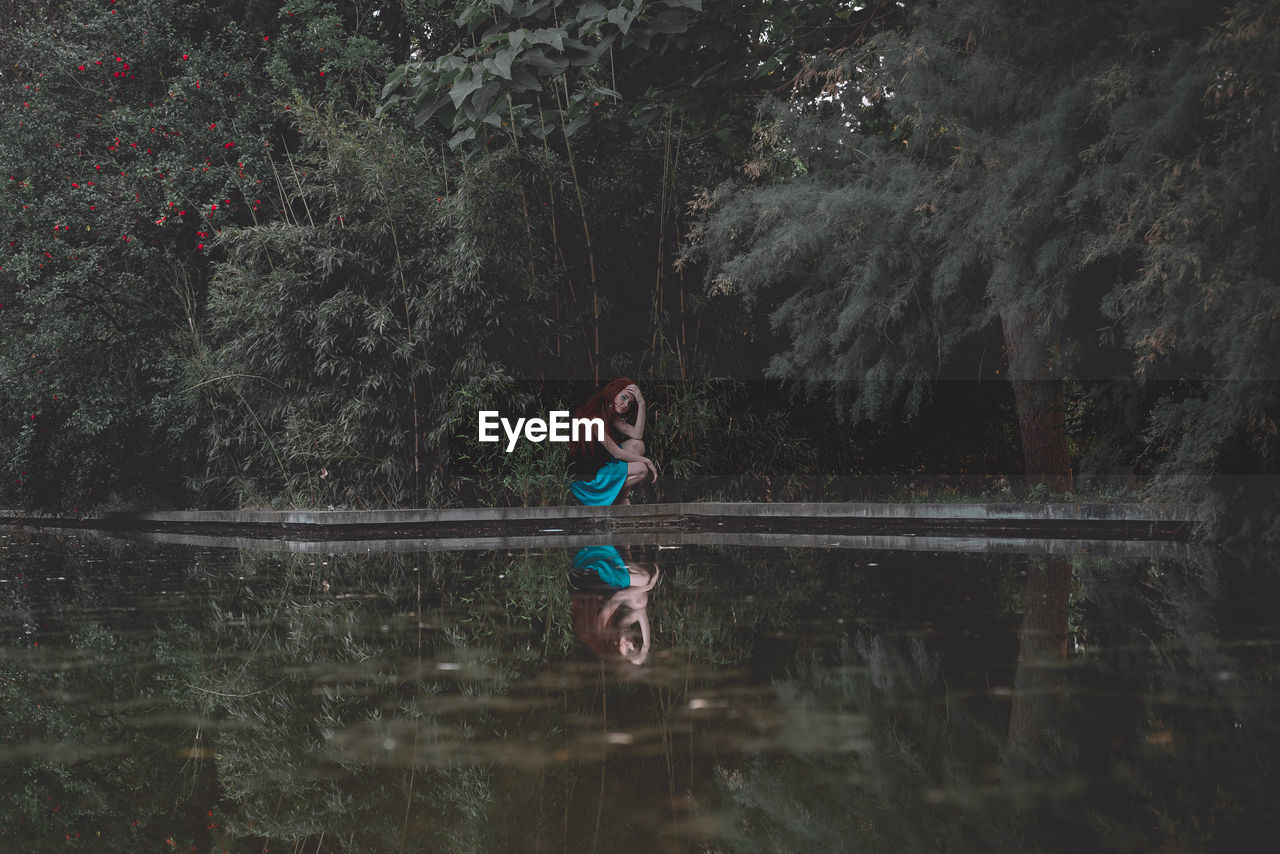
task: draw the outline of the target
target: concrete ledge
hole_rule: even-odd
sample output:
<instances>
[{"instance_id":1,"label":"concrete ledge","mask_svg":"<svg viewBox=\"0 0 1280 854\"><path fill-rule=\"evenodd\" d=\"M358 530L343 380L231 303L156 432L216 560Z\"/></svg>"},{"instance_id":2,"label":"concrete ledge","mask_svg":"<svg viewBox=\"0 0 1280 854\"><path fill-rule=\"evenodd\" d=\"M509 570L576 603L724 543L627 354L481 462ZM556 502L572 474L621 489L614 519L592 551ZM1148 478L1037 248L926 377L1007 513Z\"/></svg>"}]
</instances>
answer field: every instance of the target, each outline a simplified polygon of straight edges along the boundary
<instances>
[{"instance_id":1,"label":"concrete ledge","mask_svg":"<svg viewBox=\"0 0 1280 854\"><path fill-rule=\"evenodd\" d=\"M775 503L689 502L615 507L556 506L348 511L324 510L169 511L92 513L77 518L0 511L0 523L45 528L88 528L306 540L387 540L401 538L476 538L563 534L596 534L614 531L740 531L745 533L836 534L946 536L969 534L1005 537L1184 541L1192 539L1200 521L1189 506L1177 505L1073 503L1027 504L1001 503Z\"/></svg>"},{"instance_id":2,"label":"concrete ledge","mask_svg":"<svg viewBox=\"0 0 1280 854\"><path fill-rule=\"evenodd\" d=\"M692 502L662 504L600 507L554 506L346 511L330 510L269 510L102 512L73 517L0 511L0 521L63 522L141 522L238 525L311 525L328 526L487 523L510 521L535 521L623 519L632 520L684 517L716 517L786 519L880 519L1121 522L1169 522L1196 523L1201 521L1189 506L1170 504L1047 503L1043 504L996 503L804 503Z\"/></svg>"},{"instance_id":3,"label":"concrete ledge","mask_svg":"<svg viewBox=\"0 0 1280 854\"><path fill-rule=\"evenodd\" d=\"M655 505L679 507L682 514L695 515L777 518L854 518L877 519L981 520L1076 521L1199 522L1192 509L1184 505L1072 503L760 503L701 502L675 505Z\"/></svg>"},{"instance_id":4,"label":"concrete ledge","mask_svg":"<svg viewBox=\"0 0 1280 854\"><path fill-rule=\"evenodd\" d=\"M409 537L374 540L299 540L256 537L234 537L164 532L110 532L99 528L78 532L93 537L124 538L171 545L324 555L397 552L476 551L542 549L574 549L602 544L658 547L665 550L688 546L743 546L761 548L808 548L883 551L934 551L1065 556L1193 558L1202 557L1209 547L1167 540L1104 540L1021 537L957 536L786 534L724 532L636 531L595 534L423 538Z\"/></svg>"}]
</instances>

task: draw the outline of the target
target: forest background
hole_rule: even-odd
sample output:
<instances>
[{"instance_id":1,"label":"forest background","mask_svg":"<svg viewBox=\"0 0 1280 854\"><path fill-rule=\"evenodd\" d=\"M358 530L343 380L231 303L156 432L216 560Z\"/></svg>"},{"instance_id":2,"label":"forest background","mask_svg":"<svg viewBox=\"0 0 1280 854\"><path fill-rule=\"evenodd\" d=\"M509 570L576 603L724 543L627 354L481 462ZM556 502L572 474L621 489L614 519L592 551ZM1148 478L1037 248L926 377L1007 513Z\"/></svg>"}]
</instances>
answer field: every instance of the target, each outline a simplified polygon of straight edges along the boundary
<instances>
[{"instance_id":1,"label":"forest background","mask_svg":"<svg viewBox=\"0 0 1280 854\"><path fill-rule=\"evenodd\" d=\"M1279 539L1280 247L1275 191L1280 184L1280 4L1266 0L1082 2L704 2L700 0L350 0L0 0L0 14L18 23L0 33L0 235L0 506L69 510L109 507L371 507L564 502L564 461L558 446L522 444L513 455L475 441L477 409L527 415L576 406L597 384L624 373L641 381L654 415L646 439L665 473L653 497L862 498L886 495L1142 494L1200 505L1218 537Z\"/></svg>"}]
</instances>

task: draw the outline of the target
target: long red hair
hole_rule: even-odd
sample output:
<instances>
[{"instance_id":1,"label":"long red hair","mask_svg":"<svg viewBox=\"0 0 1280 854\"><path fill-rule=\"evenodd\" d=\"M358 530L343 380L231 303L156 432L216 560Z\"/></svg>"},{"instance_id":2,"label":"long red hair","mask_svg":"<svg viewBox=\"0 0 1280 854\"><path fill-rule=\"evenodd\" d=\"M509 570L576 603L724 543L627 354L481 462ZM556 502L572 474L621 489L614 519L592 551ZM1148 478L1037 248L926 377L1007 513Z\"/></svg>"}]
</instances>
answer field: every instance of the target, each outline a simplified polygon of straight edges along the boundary
<instances>
[{"instance_id":1,"label":"long red hair","mask_svg":"<svg viewBox=\"0 0 1280 854\"><path fill-rule=\"evenodd\" d=\"M575 411L574 418L600 418L603 422L607 433L618 414L613 411L613 402L617 395L635 382L628 377L621 377L614 380L597 392ZM577 441L571 441L568 447L568 452L572 457L583 458L590 457L601 443L595 440L592 432L588 431L590 438Z\"/></svg>"},{"instance_id":2,"label":"long red hair","mask_svg":"<svg viewBox=\"0 0 1280 854\"><path fill-rule=\"evenodd\" d=\"M612 597L593 593L574 593L571 599L571 619L575 632L580 640L603 661L620 666L634 663L620 651L619 643L623 637L631 637L637 649L642 648L643 636L638 627L628 624L624 629L618 625L634 612L629 607L621 606L616 609L606 624L601 621L601 615Z\"/></svg>"}]
</instances>

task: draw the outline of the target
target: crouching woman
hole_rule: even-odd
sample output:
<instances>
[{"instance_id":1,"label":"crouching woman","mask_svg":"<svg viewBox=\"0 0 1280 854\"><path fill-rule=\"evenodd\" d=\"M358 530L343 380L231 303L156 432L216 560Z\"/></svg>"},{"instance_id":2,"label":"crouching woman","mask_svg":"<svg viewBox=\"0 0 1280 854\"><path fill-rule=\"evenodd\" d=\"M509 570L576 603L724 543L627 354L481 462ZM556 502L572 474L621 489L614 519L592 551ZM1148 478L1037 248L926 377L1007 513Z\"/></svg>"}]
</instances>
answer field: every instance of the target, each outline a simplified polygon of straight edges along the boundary
<instances>
[{"instance_id":1,"label":"crouching woman","mask_svg":"<svg viewBox=\"0 0 1280 854\"><path fill-rule=\"evenodd\" d=\"M569 444L571 491L583 505L630 505L629 494L633 486L647 481L657 483L657 468L645 454L643 436L646 423L646 404L640 389L630 378L623 377L613 381L595 394L575 412L575 418L599 418L604 424L603 439L598 438L597 431L588 431L588 437L575 440Z\"/></svg>"}]
</instances>

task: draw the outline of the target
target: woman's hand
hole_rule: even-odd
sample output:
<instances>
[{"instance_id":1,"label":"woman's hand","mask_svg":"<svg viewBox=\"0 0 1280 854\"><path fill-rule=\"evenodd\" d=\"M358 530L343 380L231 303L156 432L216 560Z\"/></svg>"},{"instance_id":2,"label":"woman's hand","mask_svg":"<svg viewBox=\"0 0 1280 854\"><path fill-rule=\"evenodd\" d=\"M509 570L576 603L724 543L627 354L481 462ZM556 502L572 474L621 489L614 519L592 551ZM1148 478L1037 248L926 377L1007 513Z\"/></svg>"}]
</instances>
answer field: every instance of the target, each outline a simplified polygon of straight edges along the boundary
<instances>
[{"instance_id":1,"label":"woman's hand","mask_svg":"<svg viewBox=\"0 0 1280 854\"><path fill-rule=\"evenodd\" d=\"M658 477L658 471L656 466L651 459L646 457L642 459L643 466L645 466L649 481L656 484Z\"/></svg>"},{"instance_id":2,"label":"woman's hand","mask_svg":"<svg viewBox=\"0 0 1280 854\"><path fill-rule=\"evenodd\" d=\"M636 384L633 383L626 387L626 390L631 392L632 396L636 400L637 405L641 406L645 405L645 400L641 391Z\"/></svg>"}]
</instances>

